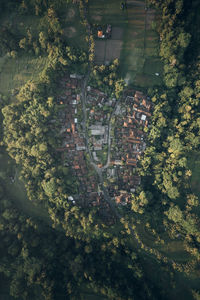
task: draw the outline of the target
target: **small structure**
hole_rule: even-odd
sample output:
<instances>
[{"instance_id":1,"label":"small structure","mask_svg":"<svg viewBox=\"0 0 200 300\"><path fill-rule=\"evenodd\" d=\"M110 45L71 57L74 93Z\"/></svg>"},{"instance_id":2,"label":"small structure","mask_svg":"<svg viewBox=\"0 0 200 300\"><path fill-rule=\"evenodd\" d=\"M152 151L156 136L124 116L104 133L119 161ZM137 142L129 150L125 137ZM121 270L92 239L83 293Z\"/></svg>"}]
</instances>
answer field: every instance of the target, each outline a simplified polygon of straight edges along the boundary
<instances>
[{"instance_id":1,"label":"small structure","mask_svg":"<svg viewBox=\"0 0 200 300\"><path fill-rule=\"evenodd\" d=\"M112 33L111 32L112 27L109 23L109 25L107 25L106 32L108 34Z\"/></svg>"},{"instance_id":2,"label":"small structure","mask_svg":"<svg viewBox=\"0 0 200 300\"><path fill-rule=\"evenodd\" d=\"M98 30L98 35L97 33L98 37L99 38L103 38L104 37L103 32L102 30Z\"/></svg>"},{"instance_id":3,"label":"small structure","mask_svg":"<svg viewBox=\"0 0 200 300\"><path fill-rule=\"evenodd\" d=\"M147 120L146 119L146 115L142 114L141 119L143 121Z\"/></svg>"},{"instance_id":4,"label":"small structure","mask_svg":"<svg viewBox=\"0 0 200 300\"><path fill-rule=\"evenodd\" d=\"M122 165L122 161L120 160L116 160L112 163L115 165Z\"/></svg>"},{"instance_id":5,"label":"small structure","mask_svg":"<svg viewBox=\"0 0 200 300\"><path fill-rule=\"evenodd\" d=\"M91 134L94 135L104 135L105 131L105 126L99 125L92 125L90 126L91 132Z\"/></svg>"},{"instance_id":6,"label":"small structure","mask_svg":"<svg viewBox=\"0 0 200 300\"><path fill-rule=\"evenodd\" d=\"M77 105L77 101L78 100L74 99L72 100L71 101L72 106L73 105Z\"/></svg>"},{"instance_id":7,"label":"small structure","mask_svg":"<svg viewBox=\"0 0 200 300\"><path fill-rule=\"evenodd\" d=\"M92 152L94 160L96 161L100 161L99 160L97 156L95 151L93 152Z\"/></svg>"}]
</instances>

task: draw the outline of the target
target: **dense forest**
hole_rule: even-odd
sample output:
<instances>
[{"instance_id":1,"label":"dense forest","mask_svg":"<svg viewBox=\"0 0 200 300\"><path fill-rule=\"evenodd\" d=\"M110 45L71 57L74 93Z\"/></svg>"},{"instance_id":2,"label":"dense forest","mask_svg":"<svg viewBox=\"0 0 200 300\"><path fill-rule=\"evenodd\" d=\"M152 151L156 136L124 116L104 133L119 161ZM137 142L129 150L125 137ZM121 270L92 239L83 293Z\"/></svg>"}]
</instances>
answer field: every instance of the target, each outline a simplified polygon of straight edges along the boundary
<instances>
[{"instance_id":1,"label":"dense forest","mask_svg":"<svg viewBox=\"0 0 200 300\"><path fill-rule=\"evenodd\" d=\"M0 90L1 124L1 139L0 158L2 162L0 173L0 251L1 255L0 264L1 286L7 285L12 299L86 299L91 290L94 298L99 295L100 299L126 300L141 299L174 299L183 295L188 299L200 299L200 290L190 280L198 281L200 253L199 208L198 189L192 184L193 172L193 158L199 158L200 132L200 81L199 77L200 67L199 53L200 45L199 30L198 1L174 0L157 1L149 0L148 4L158 10L157 28L160 39L160 57L163 63L163 86L151 88L147 92L153 103L153 113L150 126L147 130L147 147L138 168L143 181L133 196L130 211L124 210L121 219L112 214L113 223L104 222L99 207L88 207L81 203L74 205L67 198L78 190L78 184L70 169L62 164L61 157L57 155L56 148L60 143L59 126L59 117L61 109L58 100L62 86L62 80L68 74L77 72L84 76L91 68L90 85L118 98L126 87L120 76L119 63L116 59L108 66L95 66L93 61L94 51L94 43L92 35L88 37L88 24L83 13L88 1L80 1L76 3L86 45L84 49L78 46L70 45L64 30L65 24L64 11L72 1L36 0L6 1L0 2L0 17L3 21L3 12L25 19L33 16L35 25L18 28L14 22L4 22L0 30L0 55L16 61L27 56L45 59L45 63L38 76L25 82L21 88L14 88L11 95L4 95ZM21 208L12 192L11 183L15 181L16 173L20 173L20 180L24 183L33 214ZM186 255L182 260L171 257L164 247L167 241L178 241ZM143 226L153 237L153 243L146 243L140 231ZM9 155L8 164L3 167L3 161L7 151ZM33 212L41 209L41 214ZM183 286L183 291L177 292Z\"/></svg>"},{"instance_id":2,"label":"dense forest","mask_svg":"<svg viewBox=\"0 0 200 300\"><path fill-rule=\"evenodd\" d=\"M159 217L155 215L155 219L157 223L165 227L171 236L179 235L184 241L184 247L188 251L199 261L199 244L200 240L199 225L199 215L198 211L199 203L198 195L195 190L191 185L191 180L192 172L190 162L192 156L198 155L200 142L199 95L200 90L199 73L199 55L196 49L199 48L199 38L198 33L199 29L194 21L195 17L195 11L198 7L198 3L193 1L192 6L183 1L169 1L169 4L163 3L159 4L152 1L162 12L162 20L158 28L161 39L160 46L160 56L164 63L164 75L165 87L151 91L154 104L154 113L152 119L152 124L148 136L149 144L141 163L140 173L144 178L143 190L147 195L151 195L147 202L144 212L152 214L152 209L159 212Z\"/></svg>"}]
</instances>

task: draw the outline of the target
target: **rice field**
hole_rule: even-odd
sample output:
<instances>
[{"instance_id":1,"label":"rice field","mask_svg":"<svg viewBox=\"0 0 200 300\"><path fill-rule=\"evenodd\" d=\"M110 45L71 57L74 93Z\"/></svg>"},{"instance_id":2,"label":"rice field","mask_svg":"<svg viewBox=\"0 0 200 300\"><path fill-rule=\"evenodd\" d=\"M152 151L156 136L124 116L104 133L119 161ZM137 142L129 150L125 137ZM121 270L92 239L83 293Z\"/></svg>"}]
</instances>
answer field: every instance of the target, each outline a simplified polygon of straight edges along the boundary
<instances>
[{"instance_id":1,"label":"rice field","mask_svg":"<svg viewBox=\"0 0 200 300\"><path fill-rule=\"evenodd\" d=\"M122 10L120 5L122 1L114 0L105 1L107 0L94 0L89 2L89 20L92 25L100 25L111 24L114 29L117 27L121 29L122 35L115 36L115 39L121 41L120 53L117 51L116 58L118 56L120 60L120 68L122 77L126 79L127 83L131 84L138 87L146 88L162 84L162 64L159 58L159 39L158 35L154 29L156 13L152 8L145 9L145 1L141 0L135 1L127 0L127 9ZM104 57L104 54L100 53L100 51L104 51L104 46L101 45L102 50L97 46L98 57Z\"/></svg>"}]
</instances>

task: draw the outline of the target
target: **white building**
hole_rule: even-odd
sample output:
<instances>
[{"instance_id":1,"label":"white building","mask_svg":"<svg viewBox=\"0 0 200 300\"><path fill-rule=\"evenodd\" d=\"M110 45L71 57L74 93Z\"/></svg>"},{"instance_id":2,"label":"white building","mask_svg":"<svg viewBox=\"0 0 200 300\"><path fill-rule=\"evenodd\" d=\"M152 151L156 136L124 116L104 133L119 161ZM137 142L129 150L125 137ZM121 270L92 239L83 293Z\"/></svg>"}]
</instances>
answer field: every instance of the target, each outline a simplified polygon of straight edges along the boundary
<instances>
[{"instance_id":1,"label":"white building","mask_svg":"<svg viewBox=\"0 0 200 300\"><path fill-rule=\"evenodd\" d=\"M92 125L91 127L90 125L91 134L94 135L104 135L105 131L105 126L99 125Z\"/></svg>"}]
</instances>

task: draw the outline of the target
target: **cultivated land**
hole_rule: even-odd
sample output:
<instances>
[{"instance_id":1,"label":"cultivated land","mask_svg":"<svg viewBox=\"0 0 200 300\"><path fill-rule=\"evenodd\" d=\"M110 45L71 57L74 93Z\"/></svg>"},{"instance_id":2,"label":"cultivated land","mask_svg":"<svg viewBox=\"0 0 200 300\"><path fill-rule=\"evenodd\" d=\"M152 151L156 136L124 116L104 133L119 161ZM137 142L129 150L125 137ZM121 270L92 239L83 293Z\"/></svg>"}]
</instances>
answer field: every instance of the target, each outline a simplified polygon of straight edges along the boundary
<instances>
[{"instance_id":1,"label":"cultivated land","mask_svg":"<svg viewBox=\"0 0 200 300\"><path fill-rule=\"evenodd\" d=\"M105 40L101 39L96 40L96 51L95 62L99 64L110 60L110 58L120 58L121 66L121 74L127 81L130 84L144 88L162 84L162 64L158 55L159 38L157 33L153 29L155 22L156 14L155 10L149 8L145 10L145 1L127 1L127 9L123 10L120 9L120 5L121 1L116 1L112 0L108 1L104 0L100 2L95 0L89 2L89 20L92 25L100 25L111 24L113 27L113 31L110 39ZM155 72L160 75L156 77Z\"/></svg>"}]
</instances>

